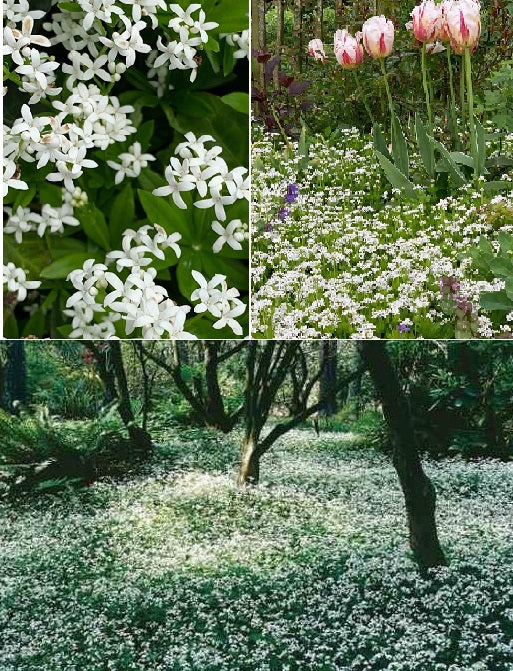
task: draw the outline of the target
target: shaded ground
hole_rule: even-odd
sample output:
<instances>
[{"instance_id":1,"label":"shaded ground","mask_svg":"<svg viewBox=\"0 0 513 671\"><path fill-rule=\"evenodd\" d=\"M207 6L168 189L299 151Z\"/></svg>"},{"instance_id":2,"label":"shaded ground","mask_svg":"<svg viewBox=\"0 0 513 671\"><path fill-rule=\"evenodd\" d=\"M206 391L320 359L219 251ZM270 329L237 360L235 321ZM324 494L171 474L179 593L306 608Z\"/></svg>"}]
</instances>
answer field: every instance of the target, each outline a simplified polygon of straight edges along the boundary
<instances>
[{"instance_id":1,"label":"shaded ground","mask_svg":"<svg viewBox=\"0 0 513 671\"><path fill-rule=\"evenodd\" d=\"M408 552L401 493L388 460L354 444L345 434L294 431L263 462L263 485L254 491L237 491L232 470L238 447L215 434L194 430L164 441L169 459L146 474L122 483L102 482L77 495L0 508L0 671L44 671L279 670L513 671L513 465L495 463L467 464L457 461L428 466L439 492L440 535L452 564L427 580L420 579Z\"/></svg>"}]
</instances>

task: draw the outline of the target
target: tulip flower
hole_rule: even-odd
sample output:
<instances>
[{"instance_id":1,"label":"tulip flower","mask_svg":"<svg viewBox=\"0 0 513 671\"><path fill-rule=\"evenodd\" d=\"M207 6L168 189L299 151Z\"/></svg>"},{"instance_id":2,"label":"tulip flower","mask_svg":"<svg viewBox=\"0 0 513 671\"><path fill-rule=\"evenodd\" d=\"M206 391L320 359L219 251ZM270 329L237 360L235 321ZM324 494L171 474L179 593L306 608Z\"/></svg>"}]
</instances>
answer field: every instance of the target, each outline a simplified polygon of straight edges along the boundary
<instances>
[{"instance_id":1,"label":"tulip flower","mask_svg":"<svg viewBox=\"0 0 513 671\"><path fill-rule=\"evenodd\" d=\"M364 54L361 43L362 33L358 32L354 37L345 30L336 30L334 41L334 51L338 62L343 69L353 69L362 63Z\"/></svg>"},{"instance_id":2,"label":"tulip flower","mask_svg":"<svg viewBox=\"0 0 513 671\"><path fill-rule=\"evenodd\" d=\"M449 38L452 49L459 55L464 55L467 48L471 53L477 48L479 41L481 32L480 5L477 0L452 0L454 1L444 3L443 14L443 26Z\"/></svg>"},{"instance_id":3,"label":"tulip flower","mask_svg":"<svg viewBox=\"0 0 513 671\"><path fill-rule=\"evenodd\" d=\"M421 4L415 7L411 14L413 21L407 24L407 28L411 28L416 39L420 42L425 43L434 41L438 38L442 24L442 11L440 6L435 4L434 0L424 0Z\"/></svg>"},{"instance_id":4,"label":"tulip flower","mask_svg":"<svg viewBox=\"0 0 513 671\"><path fill-rule=\"evenodd\" d=\"M309 54L317 60L321 60L323 64L325 63L326 55L323 44L322 40L318 39L314 39L309 42L308 48Z\"/></svg>"},{"instance_id":5,"label":"tulip flower","mask_svg":"<svg viewBox=\"0 0 513 671\"><path fill-rule=\"evenodd\" d=\"M394 35L394 26L392 21L387 19L383 16L374 16L365 21L362 28L363 40L364 45L367 52L372 58L383 58L389 55L393 49Z\"/></svg>"},{"instance_id":6,"label":"tulip flower","mask_svg":"<svg viewBox=\"0 0 513 671\"><path fill-rule=\"evenodd\" d=\"M390 54L393 48L394 36L394 26L392 21L387 19L383 16L374 16L365 21L362 28L363 41L365 49L370 56L379 59L384 79L392 120L395 116L393 103L384 62L384 58Z\"/></svg>"}]
</instances>

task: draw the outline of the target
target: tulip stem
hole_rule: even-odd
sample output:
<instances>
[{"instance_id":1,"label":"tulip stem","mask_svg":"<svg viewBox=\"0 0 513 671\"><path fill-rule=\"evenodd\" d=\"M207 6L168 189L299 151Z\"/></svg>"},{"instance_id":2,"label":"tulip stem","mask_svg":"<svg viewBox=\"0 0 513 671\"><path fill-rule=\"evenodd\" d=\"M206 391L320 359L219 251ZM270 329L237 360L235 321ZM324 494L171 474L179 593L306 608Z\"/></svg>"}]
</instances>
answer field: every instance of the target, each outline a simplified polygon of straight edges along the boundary
<instances>
[{"instance_id":1,"label":"tulip stem","mask_svg":"<svg viewBox=\"0 0 513 671\"><path fill-rule=\"evenodd\" d=\"M474 119L473 96L472 80L471 65L470 50L467 46L465 49L465 68L469 113L469 118L471 138L471 153L474 163L474 180L477 182L479 174L478 157L478 150L476 138L476 133Z\"/></svg>"},{"instance_id":2,"label":"tulip stem","mask_svg":"<svg viewBox=\"0 0 513 671\"><path fill-rule=\"evenodd\" d=\"M426 67L426 45L424 42L422 46L421 57L421 61L422 77L423 85L426 101L430 133L432 137L434 132L433 125L433 121L430 98L429 89L427 80Z\"/></svg>"},{"instance_id":3,"label":"tulip stem","mask_svg":"<svg viewBox=\"0 0 513 671\"><path fill-rule=\"evenodd\" d=\"M449 74L449 78L451 101L451 119L453 128L453 132L455 141L455 148L458 149L459 147L459 139L456 112L455 92L454 89L453 75L451 57L451 48L448 43L446 48L447 56L447 61Z\"/></svg>"},{"instance_id":4,"label":"tulip stem","mask_svg":"<svg viewBox=\"0 0 513 671\"><path fill-rule=\"evenodd\" d=\"M380 64L384 79L388 100L391 115L391 119L393 119L395 115L393 102L388 81L388 77L384 61L384 58L379 58Z\"/></svg>"},{"instance_id":5,"label":"tulip stem","mask_svg":"<svg viewBox=\"0 0 513 671\"><path fill-rule=\"evenodd\" d=\"M359 79L356 69L352 69L352 70L356 85L363 103L368 114L372 125L374 126L375 121L372 112L370 108Z\"/></svg>"},{"instance_id":6,"label":"tulip stem","mask_svg":"<svg viewBox=\"0 0 513 671\"><path fill-rule=\"evenodd\" d=\"M464 128L466 122L465 101L465 59L463 55L461 58L460 85L460 102L462 123Z\"/></svg>"}]
</instances>

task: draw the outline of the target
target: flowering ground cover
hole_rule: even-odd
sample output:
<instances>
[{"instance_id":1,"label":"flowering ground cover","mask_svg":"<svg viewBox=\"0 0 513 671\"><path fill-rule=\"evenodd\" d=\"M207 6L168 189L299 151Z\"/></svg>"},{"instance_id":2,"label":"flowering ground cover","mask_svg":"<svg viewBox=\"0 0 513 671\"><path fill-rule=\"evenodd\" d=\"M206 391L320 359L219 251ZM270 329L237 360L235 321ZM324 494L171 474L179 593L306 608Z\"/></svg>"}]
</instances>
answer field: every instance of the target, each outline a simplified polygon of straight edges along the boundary
<instances>
[{"instance_id":1,"label":"flowering ground cover","mask_svg":"<svg viewBox=\"0 0 513 671\"><path fill-rule=\"evenodd\" d=\"M482 0L422 0L417 6L407 0L374 3L374 17L369 3L352 2L352 9L329 1L315 3L315 19L305 3L295 3L292 29L277 3L276 28L268 44L259 19L260 50L255 57L255 115L261 130L254 135L254 161L253 330L256 337L429 338L510 337L513 318L513 265L510 256L513 245L513 169L511 119L511 7ZM327 35L325 7L336 9L330 20L332 35ZM311 40L291 39L303 27L310 30ZM268 7L260 1L261 15Z\"/></svg>"},{"instance_id":2,"label":"flowering ground cover","mask_svg":"<svg viewBox=\"0 0 513 671\"><path fill-rule=\"evenodd\" d=\"M352 434L293 431L263 459L261 487L237 490L232 470L238 442L203 430L181 431L179 438L163 434L159 465L126 481L103 481L78 494L3 505L0 509L0 557L2 568L0 604L0 668L4 671L28 671L39 667L53 671L230 670L264 671L294 669L342 671L510 671L513 667L513 471L510 463L446 461L425 464L438 492L439 532L451 564L422 579L409 554L404 521L404 500L389 460L367 449Z\"/></svg>"},{"instance_id":3,"label":"flowering ground cover","mask_svg":"<svg viewBox=\"0 0 513 671\"><path fill-rule=\"evenodd\" d=\"M249 33L248 4L225 0L171 3L164 0L93 0L29 2L4 2L4 70L5 90L4 169L5 235L4 240L5 336L86 338L130 337L159 338L224 337L241 336L247 330L248 252L248 47Z\"/></svg>"},{"instance_id":4,"label":"flowering ground cover","mask_svg":"<svg viewBox=\"0 0 513 671\"><path fill-rule=\"evenodd\" d=\"M502 312L498 321L478 303L481 293L504 288L504 278L485 278L466 254L484 235L497 250L500 233L513 232L513 179L506 171L502 179L512 181L512 188L492 197L469 184L442 199L434 190L418 201L404 198L404 193L388 184L375 155L372 137L359 133L357 129L346 129L326 137L319 135L312 137L307 164L297 142L285 149L277 136L257 135L253 145L253 219L255 223L252 249L253 329L255 337L422 338L489 337L511 330L513 314ZM513 136L504 137L500 151L505 157L513 157ZM412 174L422 172L419 155L413 158ZM499 154L498 145L490 145L490 155ZM298 197L287 197L293 183ZM464 303L470 303L473 309L464 311ZM455 292L446 290L454 284Z\"/></svg>"}]
</instances>

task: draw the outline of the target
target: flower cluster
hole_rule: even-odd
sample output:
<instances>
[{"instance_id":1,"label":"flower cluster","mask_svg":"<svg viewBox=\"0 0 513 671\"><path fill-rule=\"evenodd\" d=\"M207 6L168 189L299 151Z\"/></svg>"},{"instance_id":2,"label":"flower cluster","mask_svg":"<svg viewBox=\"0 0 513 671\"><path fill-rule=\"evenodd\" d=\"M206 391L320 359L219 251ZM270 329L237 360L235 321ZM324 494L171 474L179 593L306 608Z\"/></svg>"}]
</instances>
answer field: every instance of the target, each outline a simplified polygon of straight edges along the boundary
<instances>
[{"instance_id":1,"label":"flower cluster","mask_svg":"<svg viewBox=\"0 0 513 671\"><path fill-rule=\"evenodd\" d=\"M181 337L191 304L177 308L167 293L176 294L175 283L186 302L190 300L194 284L190 268L204 272L208 283L213 276L199 263L189 263L186 281L180 268L173 276L168 269L181 257L178 242L185 228L168 229L166 212L145 217L144 195L156 190L169 155L166 147L179 145L165 173L174 202L182 209L188 209L179 193L196 189L196 208L212 209L212 216L205 229L196 228L187 239L188 249L203 247L226 257L226 246L238 253L247 237L244 209L234 209L225 228L226 207L249 195L247 169L231 160L229 168L222 156L228 139L222 135L214 147L211 135L188 133L182 143L186 115L178 127L166 113L194 80L196 92L202 88L199 72L217 67L209 57L221 50L225 58L225 76L229 77L236 63L249 54L248 18L240 9L208 8L193 2L175 3L164 0L78 0L72 3L48 2L46 10L31 10L28 0L4 1L4 75L10 111L9 126L4 126L4 179L7 291L21 302L26 299L25 283L41 291L29 293L30 314L39 313L28 330L37 324L37 335L48 334L48 311L64 304L72 325L57 321L59 332L74 337L106 337L142 333L147 337ZM233 310L231 289L219 287L221 294L229 293L228 303L210 313L216 323ZM243 289L242 267L248 259L245 251L229 267ZM122 283L126 300L104 301L107 295L119 290ZM10 316L23 318L24 308L13 306ZM237 122L242 126L245 118L238 101ZM102 271L101 265L115 264L116 272ZM189 207L190 229L194 229L194 208ZM77 291L70 298L67 275ZM191 242L191 236L207 235L208 239ZM143 107L155 109L149 121ZM174 98L177 80L181 93ZM229 113L236 110L220 102ZM24 328L11 332L15 338ZM230 315L223 324L233 323Z\"/></svg>"},{"instance_id":2,"label":"flower cluster","mask_svg":"<svg viewBox=\"0 0 513 671\"><path fill-rule=\"evenodd\" d=\"M182 253L178 243L182 236L178 233L168 234L159 224L142 227L136 231L127 228L123 236L122 249L107 253L105 263L96 263L94 259L89 259L84 262L82 269L73 270L67 277L77 291L67 300L65 314L73 320L70 338L110 338L116 336L116 324L120 319L125 322L122 334L131 335L138 328L143 339L158 339L163 337L175 339L192 339L194 335L184 330L185 321L191 309L188 305L179 306L169 298L166 289L155 282L158 271L151 267L152 257L164 260L166 250L171 250L178 259ZM196 312L208 312L218 319L212 327L219 329L228 326L238 335L242 335L242 328L236 320L247 308L238 298L238 289L229 289L224 275L216 275L208 282L198 270L191 273L201 287L190 295L192 301L201 301L195 308ZM117 273L108 270L108 266L115 263Z\"/></svg>"},{"instance_id":3,"label":"flower cluster","mask_svg":"<svg viewBox=\"0 0 513 671\"><path fill-rule=\"evenodd\" d=\"M450 460L426 465L436 487L440 538L451 563L421 578L409 555L403 498L392 464L361 446L357 450L346 434L323 431L319 438L304 430L290 432L265 464L262 487L237 492L231 468L239 452L231 440L210 432L170 431L158 435L175 468L158 460L143 477L101 481L79 496L39 497L0 507L0 560L10 588L0 603L2 627L2 665L5 671L32 671L35 651L44 650L46 667L71 671L101 671L123 667L124 671L198 671L233 671L243 664L246 671L337 669L363 671L509 671L512 649L511 636L513 587L512 544L513 466L507 462Z\"/></svg>"},{"instance_id":4,"label":"flower cluster","mask_svg":"<svg viewBox=\"0 0 513 671\"><path fill-rule=\"evenodd\" d=\"M226 220L225 206L234 204L238 200L244 198L249 201L249 182L248 169L242 166L229 170L225 160L221 157L222 150L221 146L206 147L206 143L216 142L211 135L204 135L197 138L193 132L185 133L186 142L180 143L175 150L175 156L170 158L169 164L166 168L165 175L168 184L153 191L156 196L166 196L171 195L176 206L182 209L188 208L180 193L196 190L201 199L194 202L195 207L202 209L214 208L216 217L222 221Z\"/></svg>"},{"instance_id":5,"label":"flower cluster","mask_svg":"<svg viewBox=\"0 0 513 671\"><path fill-rule=\"evenodd\" d=\"M410 330L400 330L403 337L450 338L463 332L464 321L472 320L471 332L482 337L492 337L503 331L504 324L492 328L491 316L478 304L482 292L503 289L504 281L483 281L470 260L461 258L484 235L497 247L499 230L512 231L511 218L501 219L500 229L494 224L496 210L513 206L513 191L485 202L481 192L468 185L456 194L438 201L434 198L425 202L405 201L398 190L387 189L382 182L371 139L354 130L345 131L331 143L317 136L310 145L310 166L301 179L301 197L291 216L282 221L276 207L288 185L298 181L300 156L276 158L275 143L263 138L254 143L253 176L255 226L252 243L252 321L254 336L285 338L309 337L366 338L397 338L398 325L405 324ZM451 277L460 282L458 296L474 306L461 313L455 311L469 306L451 301L449 308L441 298L439 283L441 277ZM513 156L513 139L510 135L502 145L506 156Z\"/></svg>"}]
</instances>

